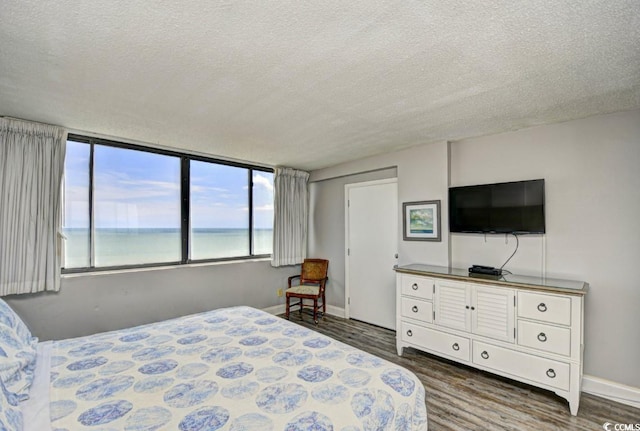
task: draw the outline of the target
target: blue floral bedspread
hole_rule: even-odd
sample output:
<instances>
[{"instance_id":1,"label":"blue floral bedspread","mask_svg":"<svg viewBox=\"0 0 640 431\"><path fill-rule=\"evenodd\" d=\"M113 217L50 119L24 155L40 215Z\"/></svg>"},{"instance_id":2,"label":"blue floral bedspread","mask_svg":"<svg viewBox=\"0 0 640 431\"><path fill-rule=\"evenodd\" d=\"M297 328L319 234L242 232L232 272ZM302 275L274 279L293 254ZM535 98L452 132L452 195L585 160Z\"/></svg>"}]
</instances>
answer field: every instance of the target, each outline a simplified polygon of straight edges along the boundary
<instances>
[{"instance_id":1,"label":"blue floral bedspread","mask_svg":"<svg viewBox=\"0 0 640 431\"><path fill-rule=\"evenodd\" d=\"M189 316L149 325L53 343L51 354L50 414L53 430L121 430L142 431L165 430L296 431L319 430L427 430L427 422L423 384L411 373L403 368L290 322L249 307L234 307Z\"/></svg>"}]
</instances>

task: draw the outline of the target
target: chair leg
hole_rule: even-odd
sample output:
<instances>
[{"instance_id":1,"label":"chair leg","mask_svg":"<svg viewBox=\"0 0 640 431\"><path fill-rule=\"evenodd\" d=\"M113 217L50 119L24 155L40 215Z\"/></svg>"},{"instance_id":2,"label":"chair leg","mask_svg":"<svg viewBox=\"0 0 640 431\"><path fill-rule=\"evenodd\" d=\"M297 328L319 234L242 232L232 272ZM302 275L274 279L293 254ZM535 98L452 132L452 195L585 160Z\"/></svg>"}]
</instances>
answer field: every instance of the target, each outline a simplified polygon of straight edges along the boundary
<instances>
[{"instance_id":1,"label":"chair leg","mask_svg":"<svg viewBox=\"0 0 640 431\"><path fill-rule=\"evenodd\" d=\"M286 303L285 316L287 320L289 320L290 306L290 298L287 294L286 296Z\"/></svg>"},{"instance_id":2,"label":"chair leg","mask_svg":"<svg viewBox=\"0 0 640 431\"><path fill-rule=\"evenodd\" d=\"M323 314L323 319L326 313L326 302L325 293L323 292L322 298Z\"/></svg>"},{"instance_id":3,"label":"chair leg","mask_svg":"<svg viewBox=\"0 0 640 431\"><path fill-rule=\"evenodd\" d=\"M315 324L317 325L318 323L317 313L318 311L318 299L317 297L312 301L314 301L313 308L313 319Z\"/></svg>"}]
</instances>

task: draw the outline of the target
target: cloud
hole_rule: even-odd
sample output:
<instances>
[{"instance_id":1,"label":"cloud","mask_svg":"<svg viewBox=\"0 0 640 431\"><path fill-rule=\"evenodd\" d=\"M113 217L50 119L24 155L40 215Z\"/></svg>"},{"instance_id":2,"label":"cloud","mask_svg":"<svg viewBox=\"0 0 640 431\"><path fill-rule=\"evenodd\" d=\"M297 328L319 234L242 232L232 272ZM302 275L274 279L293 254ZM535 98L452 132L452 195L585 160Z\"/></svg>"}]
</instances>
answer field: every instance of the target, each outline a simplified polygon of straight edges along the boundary
<instances>
[{"instance_id":1,"label":"cloud","mask_svg":"<svg viewBox=\"0 0 640 431\"><path fill-rule=\"evenodd\" d=\"M97 227L170 227L179 226L180 215L180 182L173 171L145 171L142 175L113 166L108 169L103 168L95 171L95 186L96 210L95 219ZM224 183L221 187L205 179L192 177L191 196L191 215L193 227L248 227L248 198L246 190L241 193L239 181ZM88 178L78 171L78 175L72 176L68 175L65 181L65 220L68 227L88 225ZM271 174L253 172L254 188L259 188L260 193L254 193L254 215L257 228L263 225L271 226L273 208L272 199L273 187Z\"/></svg>"},{"instance_id":2,"label":"cloud","mask_svg":"<svg viewBox=\"0 0 640 431\"><path fill-rule=\"evenodd\" d=\"M274 187L273 186L273 180L269 178L265 175L257 172L254 172L253 179L254 186L264 187L266 189L270 192L273 192Z\"/></svg>"},{"instance_id":3,"label":"cloud","mask_svg":"<svg viewBox=\"0 0 640 431\"><path fill-rule=\"evenodd\" d=\"M246 214L246 210L242 207L215 206L213 205L197 205L192 207L191 216L191 226L195 228L248 228L248 218Z\"/></svg>"},{"instance_id":4,"label":"cloud","mask_svg":"<svg viewBox=\"0 0 640 431\"><path fill-rule=\"evenodd\" d=\"M274 209L274 208L273 204L265 204L267 205L258 206L254 206L254 211L271 211L271 213Z\"/></svg>"},{"instance_id":5,"label":"cloud","mask_svg":"<svg viewBox=\"0 0 640 431\"><path fill-rule=\"evenodd\" d=\"M172 203L180 200L180 182L143 179L132 178L125 173L110 170L97 173L95 180L95 195L97 200L104 201L108 201L112 200L117 201L147 201L151 199L159 199L164 201L162 202Z\"/></svg>"},{"instance_id":6,"label":"cloud","mask_svg":"<svg viewBox=\"0 0 640 431\"><path fill-rule=\"evenodd\" d=\"M96 227L145 228L180 228L180 211L179 204L169 205L163 202L154 201L142 203L140 202L136 203L108 200L96 202L95 219Z\"/></svg>"},{"instance_id":7,"label":"cloud","mask_svg":"<svg viewBox=\"0 0 640 431\"><path fill-rule=\"evenodd\" d=\"M119 185L120 184L128 186L132 186L136 188L143 188L146 186L168 190L175 191L180 191L180 184L175 182L152 180L144 180L138 179L134 180L124 179L119 181Z\"/></svg>"},{"instance_id":8,"label":"cloud","mask_svg":"<svg viewBox=\"0 0 640 431\"><path fill-rule=\"evenodd\" d=\"M229 190L225 188L217 187L205 186L197 184L192 184L196 181L191 181L190 189L191 193L199 193L212 192L225 193L229 192Z\"/></svg>"}]
</instances>

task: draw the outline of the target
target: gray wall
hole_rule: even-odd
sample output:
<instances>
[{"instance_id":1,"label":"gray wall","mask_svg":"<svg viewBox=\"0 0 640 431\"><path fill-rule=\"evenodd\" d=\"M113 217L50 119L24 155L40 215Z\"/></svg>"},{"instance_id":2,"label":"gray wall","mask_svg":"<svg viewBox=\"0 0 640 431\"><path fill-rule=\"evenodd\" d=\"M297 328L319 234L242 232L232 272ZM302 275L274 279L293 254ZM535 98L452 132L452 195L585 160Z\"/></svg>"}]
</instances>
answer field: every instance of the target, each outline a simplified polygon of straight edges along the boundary
<instances>
[{"instance_id":1,"label":"gray wall","mask_svg":"<svg viewBox=\"0 0 640 431\"><path fill-rule=\"evenodd\" d=\"M310 219L308 256L329 259L329 283L327 287L327 304L341 308L345 307L345 209L344 190L346 184L350 184L389 178L395 178L397 174L396 168L388 168L372 172L351 175L310 183L310 214L314 215Z\"/></svg>"},{"instance_id":2,"label":"gray wall","mask_svg":"<svg viewBox=\"0 0 640 431\"><path fill-rule=\"evenodd\" d=\"M371 157L325 169L311 172L310 181L317 182L390 167L396 167L398 182L398 238L402 239L402 217L401 210L403 202L430 200L442 200L442 206L442 233L448 232L448 214L446 202L448 183L448 146L446 142L430 144L382 155ZM441 242L410 241L398 241L399 264L421 261L428 261L438 265L448 265L448 235L443 235ZM333 197L322 197L335 203L333 207L326 207L321 217L314 216L314 223L326 230L342 230L342 237L331 237L342 242L339 247L342 251L341 258L344 262L344 189L335 188ZM310 243L310 249L314 248L315 244Z\"/></svg>"},{"instance_id":3,"label":"gray wall","mask_svg":"<svg viewBox=\"0 0 640 431\"><path fill-rule=\"evenodd\" d=\"M486 238L476 235L447 235L447 178L454 185L461 185L538 178L546 178L547 235L522 238L520 250L509 266L512 271L583 280L590 283L591 289L586 298L585 374L640 388L640 344L637 331L640 326L640 286L635 268L640 259L640 235L637 230L640 210L640 112L637 110L460 141L450 144L448 153L441 144L426 145L312 172L311 179L316 181L387 166L397 166L399 203L410 200L443 199L443 243L404 242L399 231L400 263L423 262L440 265L478 263L501 265L511 253L515 244L503 236ZM344 232L343 203L313 222L328 231ZM313 196L324 201L340 202L342 190L329 188ZM323 248L337 250L344 248L344 238L338 235L323 237ZM332 246L328 241L342 242ZM334 278L333 283L345 283Z\"/></svg>"},{"instance_id":4,"label":"gray wall","mask_svg":"<svg viewBox=\"0 0 640 431\"><path fill-rule=\"evenodd\" d=\"M258 308L267 308L285 302L276 294L277 288L286 288L287 277L299 272L297 267L271 268L269 260L232 263L224 263L106 273L99 273L65 276L59 292L9 296L4 298L25 321L33 333L42 340L69 338L138 325L222 307L237 305L249 305Z\"/></svg>"},{"instance_id":5,"label":"gray wall","mask_svg":"<svg viewBox=\"0 0 640 431\"><path fill-rule=\"evenodd\" d=\"M308 248L311 252L323 254L331 261L330 266L332 273L327 295L328 304L344 308L345 298L345 230L344 185L370 180L397 177L398 193L398 238L402 239L402 202L429 200L442 200L442 232L446 233L448 229L446 201L448 178L448 148L446 142L421 146L397 152L371 157L321 170L311 172L311 205L313 218L311 222L311 234ZM445 234L441 242L407 241L398 241L399 265L420 261L443 265L448 265L448 238Z\"/></svg>"},{"instance_id":6,"label":"gray wall","mask_svg":"<svg viewBox=\"0 0 640 431\"><path fill-rule=\"evenodd\" d=\"M640 337L637 332L640 327L640 284L636 268L640 260L640 232L638 228L640 209L640 111L636 110L490 136L460 141L451 145L451 185L462 185L522 179L545 178L546 234L541 242L540 237L525 238L509 269L520 272L528 271L553 277L584 280L591 284L585 303L585 374L640 388ZM470 263L467 250L477 250L477 255L495 258L487 263L494 265L507 258L514 248L513 240L506 246L503 238L486 243L478 236L452 235L451 244L453 261Z\"/></svg>"}]
</instances>

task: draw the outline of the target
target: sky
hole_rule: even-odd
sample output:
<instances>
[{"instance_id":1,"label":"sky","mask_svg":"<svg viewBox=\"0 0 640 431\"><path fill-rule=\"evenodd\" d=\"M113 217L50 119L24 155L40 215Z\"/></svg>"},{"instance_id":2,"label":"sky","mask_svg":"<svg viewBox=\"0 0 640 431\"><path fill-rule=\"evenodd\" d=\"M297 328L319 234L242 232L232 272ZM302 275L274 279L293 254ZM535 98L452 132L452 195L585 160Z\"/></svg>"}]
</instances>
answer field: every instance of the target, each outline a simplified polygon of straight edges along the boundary
<instances>
[{"instance_id":1,"label":"sky","mask_svg":"<svg viewBox=\"0 0 640 431\"><path fill-rule=\"evenodd\" d=\"M95 145L94 160L94 219L96 228L180 228L180 159L175 157L100 145ZM192 161L190 169L191 179L191 227L196 228L248 228L248 169L197 161ZM89 144L67 141L65 176L65 228L88 228ZM259 228L271 228L273 213L273 173L254 171L254 227Z\"/></svg>"}]
</instances>

